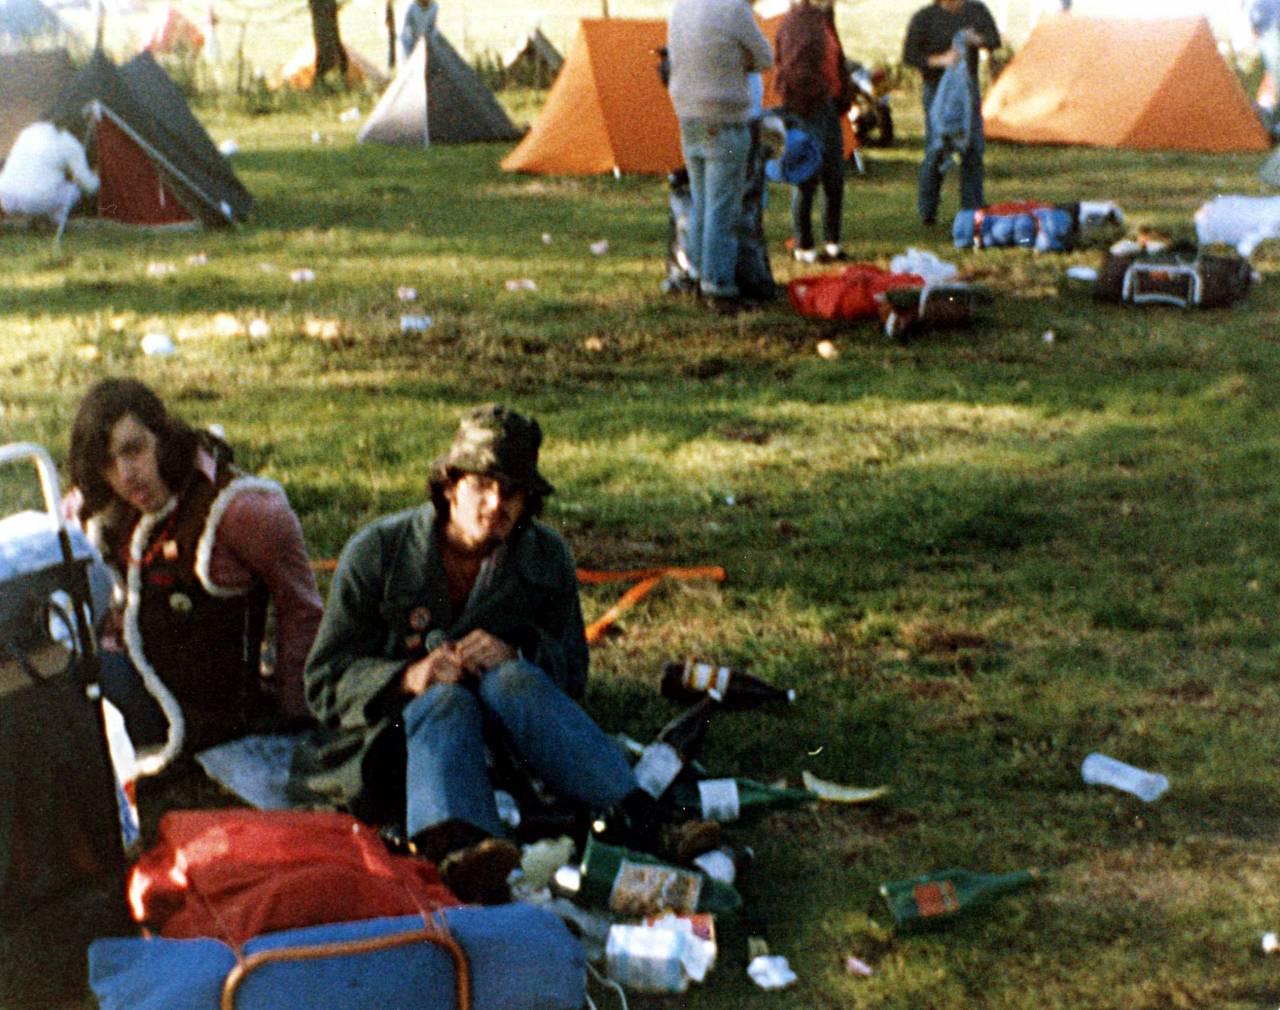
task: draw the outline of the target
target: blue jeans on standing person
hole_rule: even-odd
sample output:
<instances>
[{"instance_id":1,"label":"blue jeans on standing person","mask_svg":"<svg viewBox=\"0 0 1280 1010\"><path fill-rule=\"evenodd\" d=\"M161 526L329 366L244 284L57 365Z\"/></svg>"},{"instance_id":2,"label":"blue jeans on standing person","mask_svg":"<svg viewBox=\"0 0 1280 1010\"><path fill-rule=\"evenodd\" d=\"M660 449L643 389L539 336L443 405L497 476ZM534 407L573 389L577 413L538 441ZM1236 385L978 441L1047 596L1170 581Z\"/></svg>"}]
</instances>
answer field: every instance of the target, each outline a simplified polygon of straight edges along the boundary
<instances>
[{"instance_id":1,"label":"blue jeans on standing person","mask_svg":"<svg viewBox=\"0 0 1280 1010\"><path fill-rule=\"evenodd\" d=\"M817 141L822 152L822 160L818 171L812 178L796 186L792 193L791 204L793 235L797 249L813 249L814 237L812 223L812 209L817 191L820 185L823 193L823 231L825 243L839 245L841 237L842 209L844 185L844 171L842 118L836 110L834 103L828 100L808 117L797 117L797 124Z\"/></svg>"},{"instance_id":2,"label":"blue jeans on standing person","mask_svg":"<svg viewBox=\"0 0 1280 1010\"><path fill-rule=\"evenodd\" d=\"M944 168L952 154L932 136L929 111L937 88L936 84L924 83L922 97L925 116L925 154L919 171L917 204L920 220L931 225L937 219ZM960 209L976 210L984 206L984 142L980 97L975 94L972 109L969 148L960 157Z\"/></svg>"},{"instance_id":3,"label":"blue jeans on standing person","mask_svg":"<svg viewBox=\"0 0 1280 1010\"><path fill-rule=\"evenodd\" d=\"M750 130L746 122L728 123L694 119L680 119L680 129L683 154L689 175L692 201L688 229L688 255L703 294L720 298L734 298L739 294L735 278L738 247L737 233L751 141Z\"/></svg>"},{"instance_id":4,"label":"blue jeans on standing person","mask_svg":"<svg viewBox=\"0 0 1280 1010\"><path fill-rule=\"evenodd\" d=\"M555 795L578 802L595 812L609 811L638 786L623 753L595 722L536 665L519 659L500 664L472 682L434 684L402 710L407 754L406 777L406 831L410 839L429 828L452 821L462 821L493 837L505 835L494 801L494 786L489 776L487 742L495 733L527 772L547 786Z\"/></svg>"}]
</instances>

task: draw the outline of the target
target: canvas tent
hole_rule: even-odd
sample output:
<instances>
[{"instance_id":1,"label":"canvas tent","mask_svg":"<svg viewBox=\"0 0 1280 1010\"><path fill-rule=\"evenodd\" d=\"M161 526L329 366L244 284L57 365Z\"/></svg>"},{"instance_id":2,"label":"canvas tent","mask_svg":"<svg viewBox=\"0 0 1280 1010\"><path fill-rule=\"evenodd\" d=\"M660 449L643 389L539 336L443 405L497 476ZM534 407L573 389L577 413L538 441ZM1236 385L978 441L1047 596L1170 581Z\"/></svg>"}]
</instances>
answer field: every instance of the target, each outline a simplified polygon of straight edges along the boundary
<instances>
[{"instance_id":1,"label":"canvas tent","mask_svg":"<svg viewBox=\"0 0 1280 1010\"><path fill-rule=\"evenodd\" d=\"M503 57L503 66L508 75L522 75L547 81L552 80L562 67L564 61L562 56L556 48L546 37L539 28L535 27Z\"/></svg>"},{"instance_id":2,"label":"canvas tent","mask_svg":"<svg viewBox=\"0 0 1280 1010\"><path fill-rule=\"evenodd\" d=\"M666 21L615 18L584 19L540 114L527 135L500 164L505 171L547 174L586 175L615 171L639 174L665 174L682 165L678 125L670 100L657 72L659 59L655 51L666 45Z\"/></svg>"},{"instance_id":3,"label":"canvas tent","mask_svg":"<svg viewBox=\"0 0 1280 1010\"><path fill-rule=\"evenodd\" d=\"M205 41L204 34L193 23L174 7L170 5L160 13L148 33L145 41L140 48L155 53L172 53L195 52L203 48Z\"/></svg>"},{"instance_id":4,"label":"canvas tent","mask_svg":"<svg viewBox=\"0 0 1280 1010\"><path fill-rule=\"evenodd\" d=\"M298 90L307 90L312 87L315 77L316 52L314 39L310 39L301 46L295 54L280 70L280 81L282 85ZM348 58L348 67L345 77L347 87L356 87L366 83L375 88L385 87L388 79L378 65L345 42L343 47Z\"/></svg>"},{"instance_id":5,"label":"canvas tent","mask_svg":"<svg viewBox=\"0 0 1280 1010\"><path fill-rule=\"evenodd\" d=\"M51 96L56 96L68 85L75 75L75 69L66 51L62 49L0 53L0 162L6 157L19 132L29 124L42 118L50 102Z\"/></svg>"},{"instance_id":6,"label":"canvas tent","mask_svg":"<svg viewBox=\"0 0 1280 1010\"><path fill-rule=\"evenodd\" d=\"M1268 149L1267 137L1239 81L1220 54L1205 18L1135 19L1091 18L1067 14L1044 17L989 91L982 106L987 138L1030 143L1065 144L1137 149L1209 152L1260 151Z\"/></svg>"},{"instance_id":7,"label":"canvas tent","mask_svg":"<svg viewBox=\"0 0 1280 1010\"><path fill-rule=\"evenodd\" d=\"M244 220L254 202L188 107L183 97L149 53L141 53L118 68L99 50L59 96L49 118L84 139L102 183L98 198L98 217L122 223L140 225L170 225L200 222L211 225L228 225Z\"/></svg>"},{"instance_id":8,"label":"canvas tent","mask_svg":"<svg viewBox=\"0 0 1280 1010\"><path fill-rule=\"evenodd\" d=\"M465 143L514 140L519 133L486 85L438 31L419 40L410 58L405 61L358 133L357 141L404 145L423 145L435 143Z\"/></svg>"}]
</instances>

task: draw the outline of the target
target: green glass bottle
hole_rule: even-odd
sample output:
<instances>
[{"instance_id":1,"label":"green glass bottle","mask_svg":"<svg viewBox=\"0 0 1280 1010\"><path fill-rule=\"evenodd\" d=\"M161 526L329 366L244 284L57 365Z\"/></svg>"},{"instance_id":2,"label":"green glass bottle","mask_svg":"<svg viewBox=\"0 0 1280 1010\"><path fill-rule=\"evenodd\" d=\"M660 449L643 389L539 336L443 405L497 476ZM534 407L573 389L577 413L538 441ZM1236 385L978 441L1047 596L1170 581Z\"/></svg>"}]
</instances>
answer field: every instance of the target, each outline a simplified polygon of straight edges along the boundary
<instances>
[{"instance_id":1,"label":"green glass bottle","mask_svg":"<svg viewBox=\"0 0 1280 1010\"><path fill-rule=\"evenodd\" d=\"M899 928L917 928L945 921L991 903L1004 894L1032 884L1039 879L1039 871L1031 869L1002 874L988 874L959 869L948 869L901 881L885 882L878 889Z\"/></svg>"},{"instance_id":2,"label":"green glass bottle","mask_svg":"<svg viewBox=\"0 0 1280 1010\"><path fill-rule=\"evenodd\" d=\"M703 819L724 822L743 820L749 821L774 810L796 807L815 800L816 796L808 790L775 787L748 778L705 778L696 780L691 777L681 776L671 785L666 799L678 817L689 819Z\"/></svg>"},{"instance_id":3,"label":"green glass bottle","mask_svg":"<svg viewBox=\"0 0 1280 1010\"><path fill-rule=\"evenodd\" d=\"M699 871L673 867L654 856L603 843L589 836L586 842L580 867L563 867L555 876L555 890L587 907L605 910L620 918L635 919L669 910L681 914L699 912L712 913L719 921L738 917L742 908L742 899L733 887L713 879Z\"/></svg>"}]
</instances>

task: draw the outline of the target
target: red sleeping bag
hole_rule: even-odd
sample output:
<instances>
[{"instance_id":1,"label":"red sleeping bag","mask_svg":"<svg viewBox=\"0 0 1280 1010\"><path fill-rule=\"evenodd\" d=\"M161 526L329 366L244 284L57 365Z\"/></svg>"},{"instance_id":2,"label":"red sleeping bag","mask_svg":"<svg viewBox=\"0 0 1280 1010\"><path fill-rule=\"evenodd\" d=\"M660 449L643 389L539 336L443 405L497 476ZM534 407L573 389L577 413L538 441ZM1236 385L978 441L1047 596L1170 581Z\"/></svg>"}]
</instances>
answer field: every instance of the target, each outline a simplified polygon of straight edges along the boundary
<instances>
[{"instance_id":1,"label":"red sleeping bag","mask_svg":"<svg viewBox=\"0 0 1280 1010\"><path fill-rule=\"evenodd\" d=\"M257 935L300 927L387 916L428 914L461 903L441 881L435 865L422 859L390 854L374 829L345 814L326 812L272 812L242 809L171 811L160 820L157 843L140 858L130 876L129 897L133 918L167 938L217 937L235 948Z\"/></svg>"},{"instance_id":2,"label":"red sleeping bag","mask_svg":"<svg viewBox=\"0 0 1280 1010\"><path fill-rule=\"evenodd\" d=\"M835 273L794 279L788 285L788 295L791 303L797 312L806 317L830 320L849 320L878 318L875 295L880 292L900 288L921 288L925 286L924 278L916 274L892 272L870 263L856 263Z\"/></svg>"}]
</instances>

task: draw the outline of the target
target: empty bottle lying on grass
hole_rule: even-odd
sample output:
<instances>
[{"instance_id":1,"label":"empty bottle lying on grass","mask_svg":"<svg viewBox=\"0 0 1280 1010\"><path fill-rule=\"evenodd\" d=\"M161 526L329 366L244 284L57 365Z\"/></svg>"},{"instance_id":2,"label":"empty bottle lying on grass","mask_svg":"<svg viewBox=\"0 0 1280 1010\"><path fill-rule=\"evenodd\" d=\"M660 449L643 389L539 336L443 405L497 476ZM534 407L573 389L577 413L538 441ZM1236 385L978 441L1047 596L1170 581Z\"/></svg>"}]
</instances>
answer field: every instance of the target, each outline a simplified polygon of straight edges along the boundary
<instances>
[{"instance_id":1,"label":"empty bottle lying on grass","mask_svg":"<svg viewBox=\"0 0 1280 1010\"><path fill-rule=\"evenodd\" d=\"M948 920L989 905L1002 895L1037 882L1040 876L1036 868L1001 874L989 874L960 869L948 869L905 880L882 883L878 889L899 929L921 928Z\"/></svg>"},{"instance_id":2,"label":"empty bottle lying on grass","mask_svg":"<svg viewBox=\"0 0 1280 1010\"><path fill-rule=\"evenodd\" d=\"M664 666L659 691L664 697L683 702L691 702L712 694L717 695L726 709L740 710L753 708L767 702L795 702L795 690L783 690L747 673L726 667L690 659L683 662L670 662Z\"/></svg>"}]
</instances>

